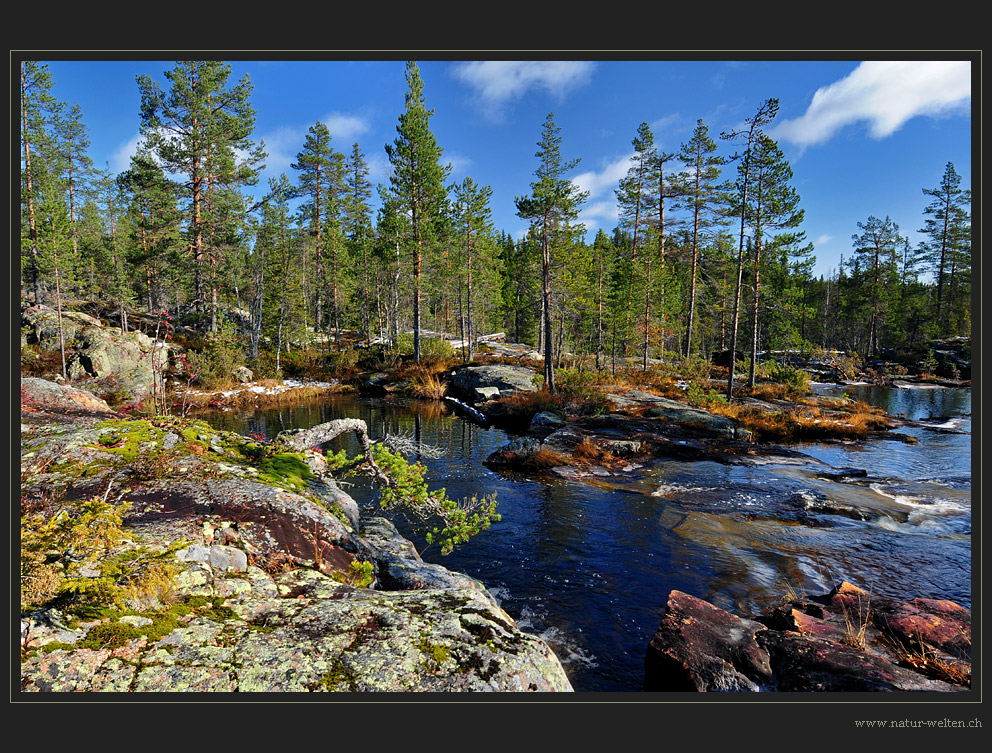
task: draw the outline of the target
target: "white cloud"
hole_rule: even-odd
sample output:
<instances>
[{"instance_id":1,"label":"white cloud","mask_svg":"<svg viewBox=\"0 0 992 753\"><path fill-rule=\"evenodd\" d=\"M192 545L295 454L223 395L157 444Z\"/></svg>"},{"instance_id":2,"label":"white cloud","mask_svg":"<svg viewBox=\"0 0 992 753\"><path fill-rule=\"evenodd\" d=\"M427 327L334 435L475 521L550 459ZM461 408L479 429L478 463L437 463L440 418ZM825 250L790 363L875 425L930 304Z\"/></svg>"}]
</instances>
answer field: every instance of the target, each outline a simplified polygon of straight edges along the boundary
<instances>
[{"instance_id":1,"label":"white cloud","mask_svg":"<svg viewBox=\"0 0 992 753\"><path fill-rule=\"evenodd\" d=\"M369 171L368 179L374 184L379 183L388 184L392 171L392 166L385 154L380 152L375 152L367 156L366 161Z\"/></svg>"},{"instance_id":2,"label":"white cloud","mask_svg":"<svg viewBox=\"0 0 992 753\"><path fill-rule=\"evenodd\" d=\"M625 177L632 164L631 160L632 154L628 154L607 164L599 171L587 171L573 177L572 182L579 186L582 191L588 191L591 198L595 198L607 191L611 191L617 188L621 179Z\"/></svg>"},{"instance_id":3,"label":"white cloud","mask_svg":"<svg viewBox=\"0 0 992 753\"><path fill-rule=\"evenodd\" d=\"M826 142L845 126L862 121L867 121L869 135L876 139L884 138L895 132L911 118L922 115L933 116L956 110L967 103L971 96L971 67L968 61L868 61L862 63L846 78L817 90L805 114L798 118L782 122L769 131L774 137L805 147Z\"/></svg>"},{"instance_id":4,"label":"white cloud","mask_svg":"<svg viewBox=\"0 0 992 753\"><path fill-rule=\"evenodd\" d=\"M834 237L830 235L825 234L818 236L814 242L814 246L821 246L826 244L830 242Z\"/></svg>"},{"instance_id":5,"label":"white cloud","mask_svg":"<svg viewBox=\"0 0 992 753\"><path fill-rule=\"evenodd\" d=\"M116 174L129 170L131 158L137 154L138 146L141 142L141 136L139 132L133 136L130 140L120 145L114 152L111 157L110 166L111 171Z\"/></svg>"},{"instance_id":6,"label":"white cloud","mask_svg":"<svg viewBox=\"0 0 992 753\"><path fill-rule=\"evenodd\" d=\"M452 167L450 177L453 179L466 176L469 169L473 163L472 159L463 155L445 150L443 153L440 161L442 165L448 164Z\"/></svg>"},{"instance_id":7,"label":"white cloud","mask_svg":"<svg viewBox=\"0 0 992 753\"><path fill-rule=\"evenodd\" d=\"M366 118L358 116L334 112L327 115L322 119L330 131L335 148L339 151L347 153L358 137L369 130L369 124Z\"/></svg>"},{"instance_id":8,"label":"white cloud","mask_svg":"<svg viewBox=\"0 0 992 753\"><path fill-rule=\"evenodd\" d=\"M265 162L267 174L275 176L285 172L292 181L294 172L291 166L302 149L311 125L303 126L284 126L268 132L261 136L267 155ZM331 145L336 151L349 155L353 144L358 136L370 130L367 119L361 116L332 112L320 119L328 128L331 134Z\"/></svg>"},{"instance_id":9,"label":"white cloud","mask_svg":"<svg viewBox=\"0 0 992 753\"><path fill-rule=\"evenodd\" d=\"M578 222L585 224L588 230L594 231L599 228L606 230L611 229L616 223L618 215L617 205L615 201L597 201L583 206L578 217Z\"/></svg>"},{"instance_id":10,"label":"white cloud","mask_svg":"<svg viewBox=\"0 0 992 753\"><path fill-rule=\"evenodd\" d=\"M587 83L595 67L594 63L587 61L471 61L455 65L451 72L453 77L470 87L482 110L489 118L498 119L502 117L508 104L518 99L531 90L542 90L559 100L572 90Z\"/></svg>"},{"instance_id":11,"label":"white cloud","mask_svg":"<svg viewBox=\"0 0 992 753\"><path fill-rule=\"evenodd\" d=\"M267 155L265 161L267 175L276 176L285 172L289 178L293 172L290 166L295 161L295 157L303 145L307 128L285 126L264 134L261 138Z\"/></svg>"}]
</instances>

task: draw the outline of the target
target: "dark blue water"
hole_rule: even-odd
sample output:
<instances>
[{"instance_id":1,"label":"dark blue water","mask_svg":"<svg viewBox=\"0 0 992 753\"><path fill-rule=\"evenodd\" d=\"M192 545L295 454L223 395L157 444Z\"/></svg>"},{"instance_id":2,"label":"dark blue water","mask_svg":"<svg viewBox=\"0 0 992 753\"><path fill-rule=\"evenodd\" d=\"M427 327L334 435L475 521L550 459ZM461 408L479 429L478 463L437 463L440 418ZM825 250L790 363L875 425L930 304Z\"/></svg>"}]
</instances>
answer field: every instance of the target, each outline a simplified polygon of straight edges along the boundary
<instances>
[{"instance_id":1,"label":"dark blue water","mask_svg":"<svg viewBox=\"0 0 992 753\"><path fill-rule=\"evenodd\" d=\"M501 429L484 429L450 414L437 403L337 397L326 404L244 414L214 414L208 419L221 428L276 436L280 430L308 426L345 416L365 419L374 438L400 434L442 450L440 459L422 458L431 487L444 487L453 499L496 491L503 520L443 558L434 546L423 551L424 558L481 579L523 630L540 635L556 650L577 692L642 691L644 652L662 617L669 592L675 588L741 613L757 613L791 592L821 593L844 578L884 596L949 598L971 608L971 398L969 390L865 390L856 397L899 407L892 412L920 418L943 416L966 434L945 434L917 428L902 431L918 438L917 445L887 440L858 444L818 444L799 447L815 459L804 465L725 466L714 463L657 462L637 480L605 479L596 483L494 472L482 465L487 456L510 439ZM866 468L868 476L832 481L820 477L824 466ZM346 487L368 514L375 514L374 492L364 483ZM424 540L409 522L394 518L402 531L424 550Z\"/></svg>"}]
</instances>

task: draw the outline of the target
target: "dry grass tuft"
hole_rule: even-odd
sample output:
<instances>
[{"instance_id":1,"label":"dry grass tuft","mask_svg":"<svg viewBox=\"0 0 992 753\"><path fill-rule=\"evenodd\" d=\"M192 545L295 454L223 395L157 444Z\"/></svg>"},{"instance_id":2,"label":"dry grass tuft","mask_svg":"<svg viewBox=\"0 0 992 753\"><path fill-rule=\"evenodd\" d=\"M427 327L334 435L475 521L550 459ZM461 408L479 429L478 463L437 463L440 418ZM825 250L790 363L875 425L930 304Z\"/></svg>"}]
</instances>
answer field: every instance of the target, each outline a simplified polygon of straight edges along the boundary
<instances>
[{"instance_id":1,"label":"dry grass tuft","mask_svg":"<svg viewBox=\"0 0 992 753\"><path fill-rule=\"evenodd\" d=\"M971 674L966 664L958 663L941 656L935 648L918 637L908 646L900 641L896 641L894 647L899 663L922 673L931 678L954 684L971 687Z\"/></svg>"},{"instance_id":2,"label":"dry grass tuft","mask_svg":"<svg viewBox=\"0 0 992 753\"><path fill-rule=\"evenodd\" d=\"M573 456L576 460L590 462L608 462L614 459L613 454L586 438L577 445L573 451Z\"/></svg>"},{"instance_id":3,"label":"dry grass tuft","mask_svg":"<svg viewBox=\"0 0 992 753\"><path fill-rule=\"evenodd\" d=\"M871 620L871 604L869 596L863 603L859 593L858 598L857 614L853 614L846 604L842 607L845 621L845 634L841 641L844 644L862 650L867 649L867 630Z\"/></svg>"},{"instance_id":4,"label":"dry grass tuft","mask_svg":"<svg viewBox=\"0 0 992 753\"><path fill-rule=\"evenodd\" d=\"M440 371L436 371L429 367L422 366L413 368L410 373L411 391L419 397L435 400L442 400L447 391L447 384L441 380Z\"/></svg>"}]
</instances>

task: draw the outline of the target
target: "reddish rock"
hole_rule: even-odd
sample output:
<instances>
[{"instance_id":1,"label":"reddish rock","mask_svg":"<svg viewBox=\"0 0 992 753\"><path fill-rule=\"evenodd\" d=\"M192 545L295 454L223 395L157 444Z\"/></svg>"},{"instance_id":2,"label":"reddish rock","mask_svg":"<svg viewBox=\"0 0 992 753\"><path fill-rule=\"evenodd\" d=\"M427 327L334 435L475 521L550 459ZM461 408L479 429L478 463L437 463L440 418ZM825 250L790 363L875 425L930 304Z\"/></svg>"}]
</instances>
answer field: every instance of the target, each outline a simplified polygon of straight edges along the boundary
<instances>
[{"instance_id":1,"label":"reddish rock","mask_svg":"<svg viewBox=\"0 0 992 753\"><path fill-rule=\"evenodd\" d=\"M20 393L22 411L39 411L72 415L98 416L113 417L117 415L104 400L88 392L41 379L32 377L21 379L21 388Z\"/></svg>"},{"instance_id":2,"label":"reddish rock","mask_svg":"<svg viewBox=\"0 0 992 753\"><path fill-rule=\"evenodd\" d=\"M971 651L971 617L970 612L954 602L944 600L914 599L904 604L899 604L881 613L877 620L884 628L901 640L905 645L918 648L922 644L926 644L960 658L969 658Z\"/></svg>"},{"instance_id":3,"label":"reddish rock","mask_svg":"<svg viewBox=\"0 0 992 753\"><path fill-rule=\"evenodd\" d=\"M648 646L646 660L645 691L757 691L772 679L768 653L755 641L755 634L765 628L759 623L737 617L704 601L678 591L672 591L669 597L665 615L658 630Z\"/></svg>"},{"instance_id":4,"label":"reddish rock","mask_svg":"<svg viewBox=\"0 0 992 753\"><path fill-rule=\"evenodd\" d=\"M901 667L880 656L832 641L789 633L774 633L770 631L761 636L761 644L769 651L778 691L816 691L850 692L867 691L951 691L964 689L928 677L910 669Z\"/></svg>"},{"instance_id":5,"label":"reddish rock","mask_svg":"<svg viewBox=\"0 0 992 753\"><path fill-rule=\"evenodd\" d=\"M970 687L971 612L952 601L919 598L905 602L875 595L845 581L824 596L791 600L753 621L738 617L707 603L677 591L671 592L664 617L646 652L646 689L688 691L741 690L771 690L799 692L846 691L962 691Z\"/></svg>"}]
</instances>

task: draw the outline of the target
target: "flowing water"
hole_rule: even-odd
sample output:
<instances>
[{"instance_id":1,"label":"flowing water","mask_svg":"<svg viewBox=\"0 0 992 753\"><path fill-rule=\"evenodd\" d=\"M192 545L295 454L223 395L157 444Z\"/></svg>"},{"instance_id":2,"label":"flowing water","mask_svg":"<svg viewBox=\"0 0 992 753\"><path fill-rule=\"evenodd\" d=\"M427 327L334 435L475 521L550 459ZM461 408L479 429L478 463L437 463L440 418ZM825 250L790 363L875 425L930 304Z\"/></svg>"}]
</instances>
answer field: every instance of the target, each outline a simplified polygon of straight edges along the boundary
<instances>
[{"instance_id":1,"label":"flowing water","mask_svg":"<svg viewBox=\"0 0 992 753\"><path fill-rule=\"evenodd\" d=\"M668 593L675 588L741 614L757 614L791 592L819 594L844 578L882 596L947 598L971 608L971 392L967 389L893 389L848 386L848 394L909 418L930 421L932 429L910 428L899 430L919 440L914 444L889 439L860 443L803 444L796 448L811 456L810 462L735 466L706 462L657 461L634 480L603 479L592 482L491 472L482 462L512 437L498 429L484 429L449 413L437 403L337 397L323 404L245 413L215 413L205 417L219 428L273 437L284 429L307 427L341 417L364 418L373 437L403 435L441 450L441 458L421 457L431 488L444 487L453 499L496 491L502 520L443 558L435 547L427 548L423 558L479 578L523 630L542 636L558 654L577 692L642 691L645 650L662 617ZM375 514L374 492L359 482L345 489L363 506L364 514ZM425 543L414 527L394 518L399 528L423 550ZM831 468L864 470L867 474L825 478ZM352 455L358 446L345 440Z\"/></svg>"}]
</instances>

